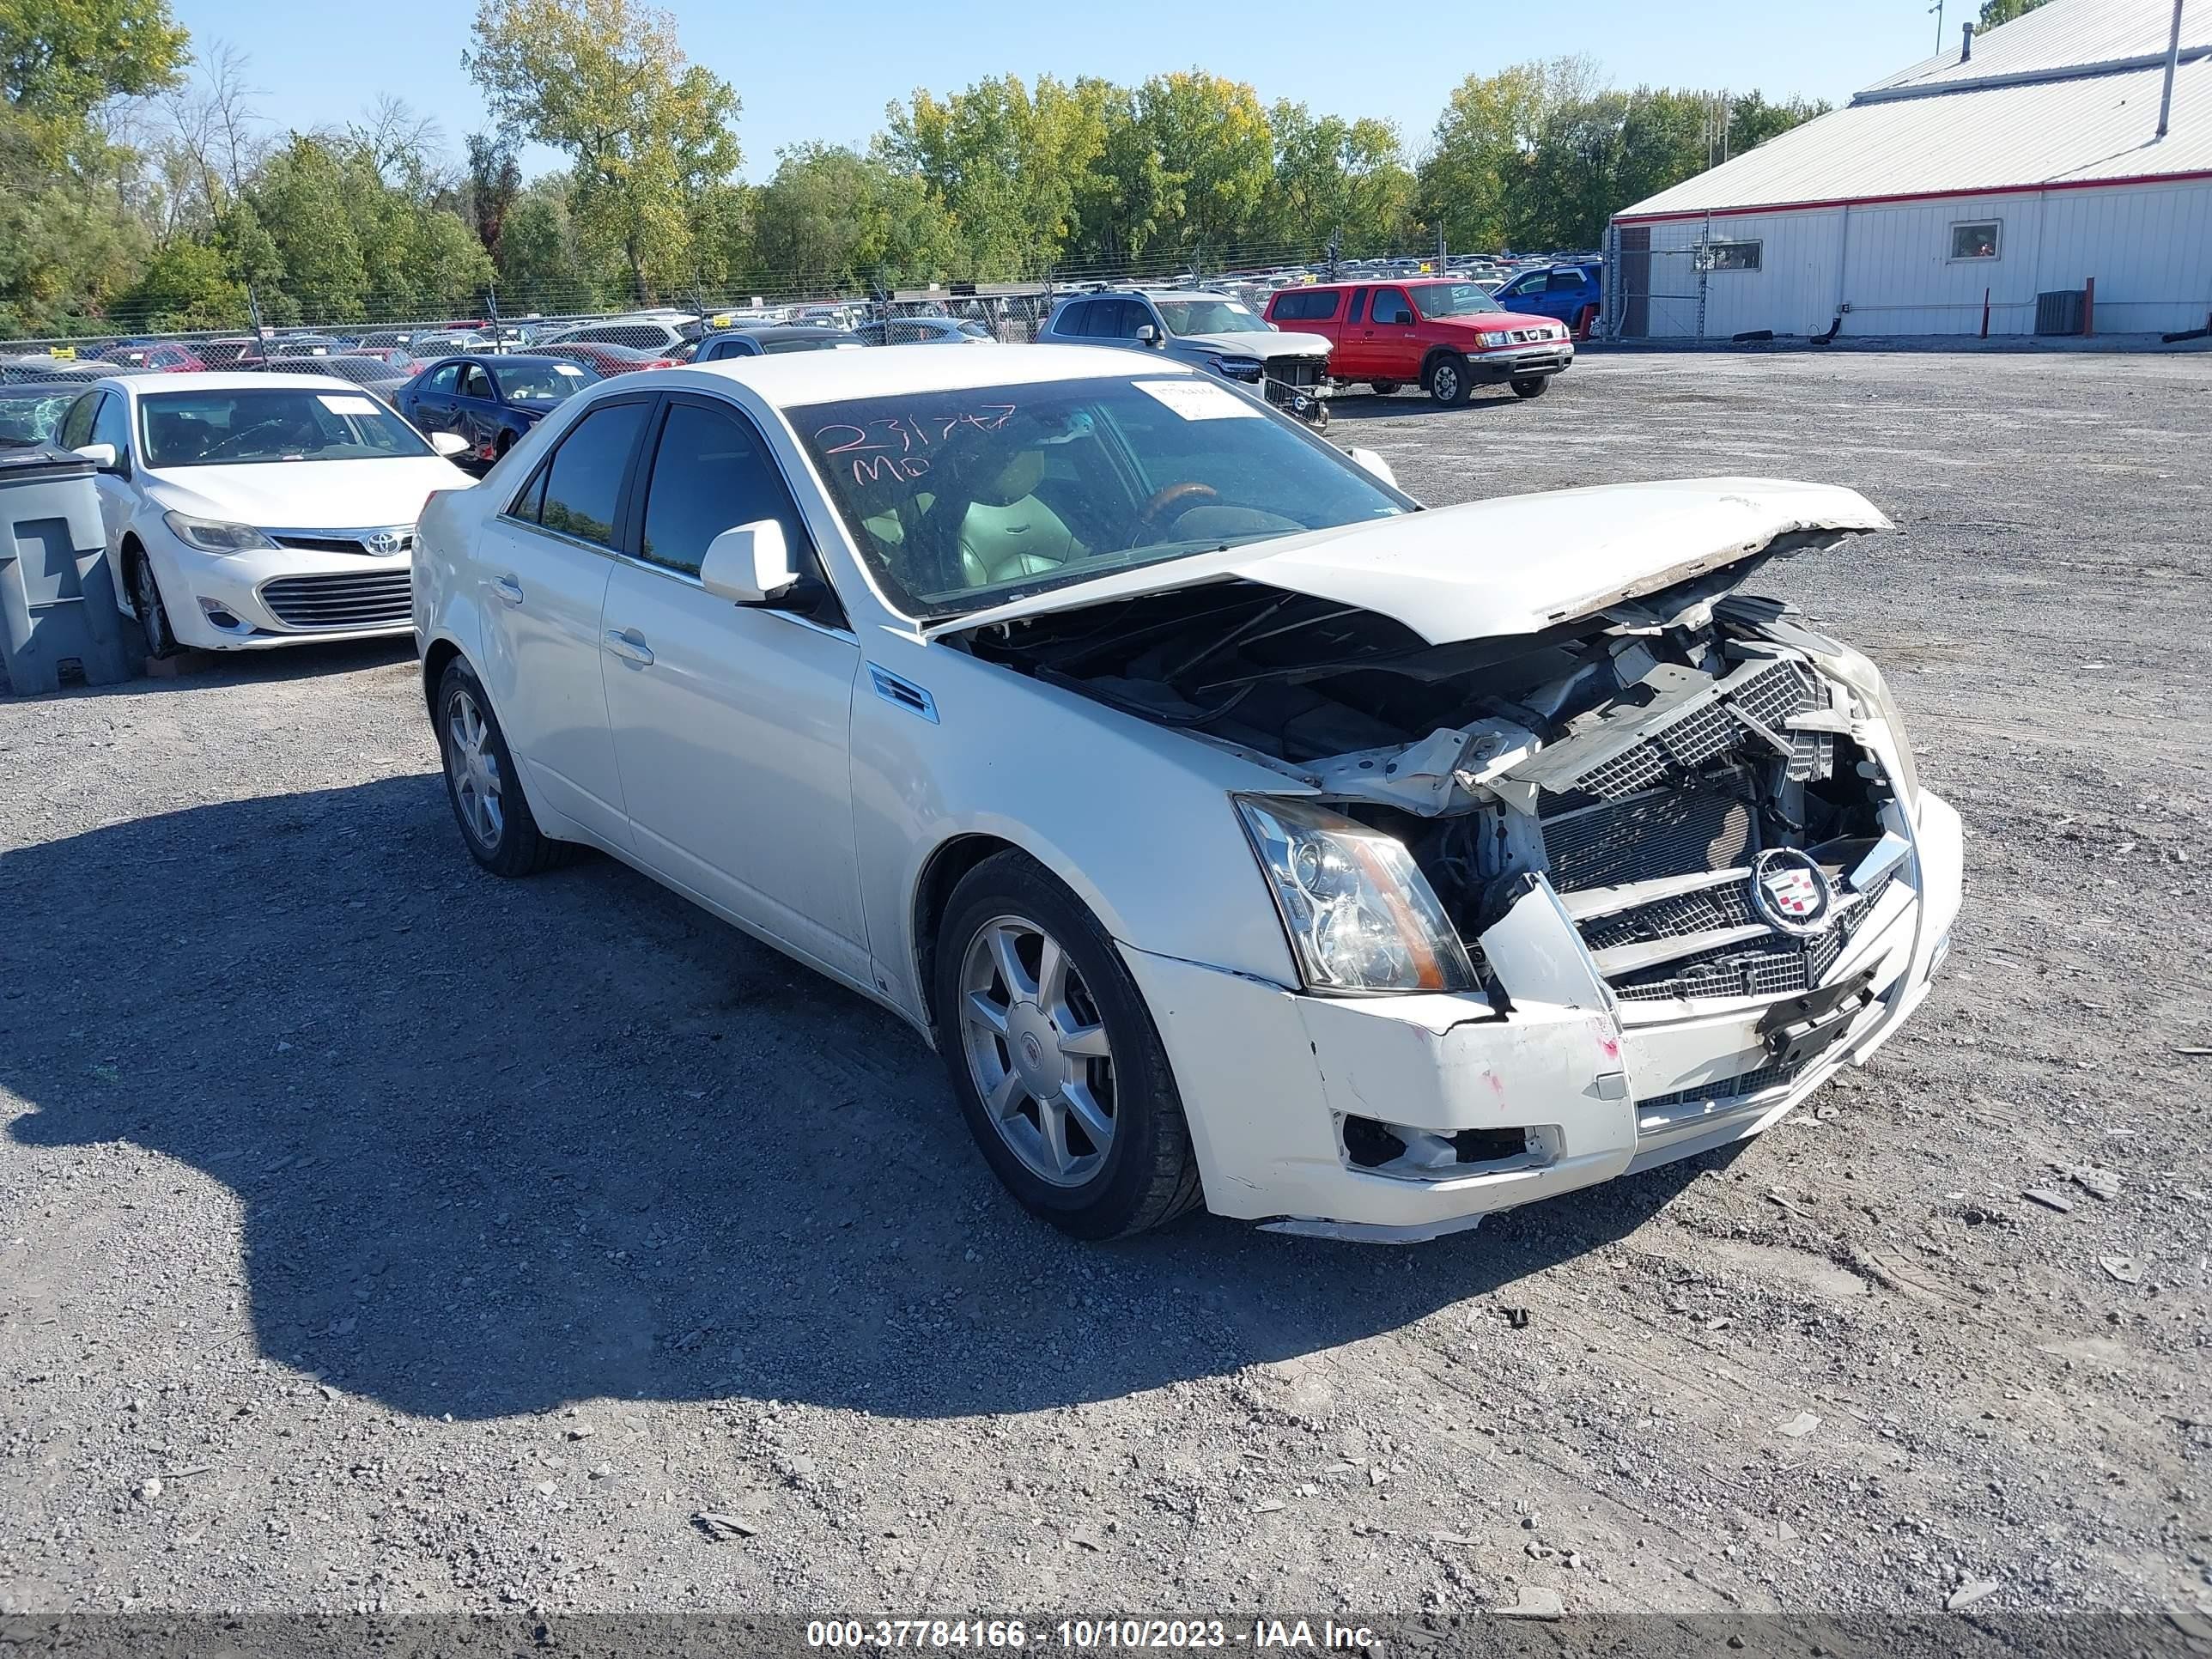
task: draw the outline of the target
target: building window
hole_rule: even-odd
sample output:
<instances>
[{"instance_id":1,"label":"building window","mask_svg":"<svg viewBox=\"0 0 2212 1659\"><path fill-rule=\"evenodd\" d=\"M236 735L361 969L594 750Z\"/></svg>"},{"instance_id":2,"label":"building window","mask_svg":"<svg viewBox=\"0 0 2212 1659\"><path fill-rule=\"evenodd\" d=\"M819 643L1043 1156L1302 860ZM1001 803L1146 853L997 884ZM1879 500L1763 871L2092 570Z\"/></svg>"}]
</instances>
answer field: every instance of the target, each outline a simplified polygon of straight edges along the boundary
<instances>
[{"instance_id":1,"label":"building window","mask_svg":"<svg viewBox=\"0 0 2212 1659\"><path fill-rule=\"evenodd\" d=\"M1759 271L1761 268L1762 242L1758 240L1717 242L1709 245L1710 269L1714 271Z\"/></svg>"},{"instance_id":2,"label":"building window","mask_svg":"<svg viewBox=\"0 0 2212 1659\"><path fill-rule=\"evenodd\" d=\"M1994 260L1999 258L2002 221L1958 222L1950 227L1951 242L1949 257L1951 261Z\"/></svg>"}]
</instances>

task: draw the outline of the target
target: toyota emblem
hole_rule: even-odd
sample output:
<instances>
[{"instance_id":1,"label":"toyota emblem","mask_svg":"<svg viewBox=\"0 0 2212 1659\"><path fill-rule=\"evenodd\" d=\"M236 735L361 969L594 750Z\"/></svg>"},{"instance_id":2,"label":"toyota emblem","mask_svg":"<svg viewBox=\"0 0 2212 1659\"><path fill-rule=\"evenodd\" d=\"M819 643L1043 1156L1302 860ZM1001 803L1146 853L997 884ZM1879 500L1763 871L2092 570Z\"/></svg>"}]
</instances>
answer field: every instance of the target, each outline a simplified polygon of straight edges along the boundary
<instances>
[{"instance_id":1,"label":"toyota emblem","mask_svg":"<svg viewBox=\"0 0 2212 1659\"><path fill-rule=\"evenodd\" d=\"M403 533L391 531L381 531L366 538L366 544L373 553L380 556L394 555L403 550L406 545L407 538Z\"/></svg>"},{"instance_id":2,"label":"toyota emblem","mask_svg":"<svg viewBox=\"0 0 2212 1659\"><path fill-rule=\"evenodd\" d=\"M1772 848L1761 854L1753 868L1749 894L1753 908L1764 921L1782 933L1800 936L1816 934L1827 926L1834 908L1833 892L1825 872L1807 854L1794 848Z\"/></svg>"}]
</instances>

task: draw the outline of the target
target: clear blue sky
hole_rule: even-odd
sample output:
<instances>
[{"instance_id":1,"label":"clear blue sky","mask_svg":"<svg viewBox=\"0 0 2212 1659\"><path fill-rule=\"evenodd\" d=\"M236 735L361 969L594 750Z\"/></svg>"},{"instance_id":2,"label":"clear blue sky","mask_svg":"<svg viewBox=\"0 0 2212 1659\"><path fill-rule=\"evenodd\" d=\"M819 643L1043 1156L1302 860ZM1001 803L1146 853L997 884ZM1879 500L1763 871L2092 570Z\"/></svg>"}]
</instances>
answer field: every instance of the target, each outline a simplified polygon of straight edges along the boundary
<instances>
[{"instance_id":1,"label":"clear blue sky","mask_svg":"<svg viewBox=\"0 0 2212 1659\"><path fill-rule=\"evenodd\" d=\"M746 176L759 180L773 171L777 147L814 138L861 145L880 125L884 105L922 85L941 93L993 74L1097 74L1124 83L1194 64L1254 84L1265 101L1287 95L1322 112L1394 119L1417 153L1452 87L1465 76L1531 58L1585 52L1601 62L1614 83L1703 87L1821 97L1833 102L1934 50L1936 21L1918 0L1528 0L1388 8L1297 0L1224 9L1192 6L1185 0L1104 0L1103 4L951 0L908 8L792 8L674 0L684 48L738 88ZM380 92L395 93L441 122L452 150L487 119L478 94L459 65L474 11L468 0L392 0L295 9L262 0L171 0L197 43L226 40L250 55L259 112L282 126L313 127L350 119ZM1978 4L1950 0L1944 26L1948 43ZM528 157L532 173L558 163L550 153Z\"/></svg>"}]
</instances>

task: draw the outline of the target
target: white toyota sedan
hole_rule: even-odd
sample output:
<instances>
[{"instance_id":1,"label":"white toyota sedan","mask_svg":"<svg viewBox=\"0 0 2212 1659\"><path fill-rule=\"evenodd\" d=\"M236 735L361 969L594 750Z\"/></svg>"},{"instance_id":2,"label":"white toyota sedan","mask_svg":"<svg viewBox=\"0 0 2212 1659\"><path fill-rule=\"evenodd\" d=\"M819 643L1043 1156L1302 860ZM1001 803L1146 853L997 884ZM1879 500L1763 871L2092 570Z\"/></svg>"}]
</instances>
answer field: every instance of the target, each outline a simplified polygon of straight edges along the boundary
<instances>
[{"instance_id":1,"label":"white toyota sedan","mask_svg":"<svg viewBox=\"0 0 2212 1659\"><path fill-rule=\"evenodd\" d=\"M60 425L59 442L94 461L110 554L117 562L125 608L143 623L152 654L167 657L180 648L235 650L408 632L415 521L433 491L468 488L474 481L444 458L466 447L452 434L425 440L381 400L345 380L310 374L176 373L101 380L73 404Z\"/></svg>"},{"instance_id":2,"label":"white toyota sedan","mask_svg":"<svg viewBox=\"0 0 2212 1659\"><path fill-rule=\"evenodd\" d=\"M1045 347L754 358L612 380L569 401L465 493L437 495L423 517L413 616L455 817L479 863L518 876L595 846L900 1015L939 1048L981 1152L1024 1205L1080 1237L1133 1233L1195 1207L1328 1237L1407 1240L1758 1133L1891 1036L1926 994L1960 900L1960 821L1918 782L1888 691L1867 659L1735 586L1765 561L1888 527L1859 495L1816 484L1726 478L1589 489L1421 511L1372 454L1346 455L1211 376L1103 349Z\"/></svg>"}]
</instances>

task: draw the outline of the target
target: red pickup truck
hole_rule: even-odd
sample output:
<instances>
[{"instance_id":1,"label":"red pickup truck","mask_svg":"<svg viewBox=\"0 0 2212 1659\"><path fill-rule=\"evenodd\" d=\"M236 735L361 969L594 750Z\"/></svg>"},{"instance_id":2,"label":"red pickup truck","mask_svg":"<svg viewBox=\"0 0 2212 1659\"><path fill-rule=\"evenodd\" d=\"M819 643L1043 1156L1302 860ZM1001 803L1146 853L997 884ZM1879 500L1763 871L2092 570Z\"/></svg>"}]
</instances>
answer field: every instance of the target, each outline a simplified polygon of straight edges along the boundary
<instances>
[{"instance_id":1,"label":"red pickup truck","mask_svg":"<svg viewBox=\"0 0 2212 1659\"><path fill-rule=\"evenodd\" d=\"M1406 282L1365 282L1296 287L1277 291L1264 314L1277 325L1324 336L1333 343L1328 373L1337 383L1366 381L1378 392L1395 392L1401 385L1418 384L1440 404L1462 404L1474 386L1506 383L1520 398L1540 396L1551 378L1571 366L1575 351L1567 326L1549 319L1508 312L1472 282L1415 278Z\"/></svg>"}]
</instances>

